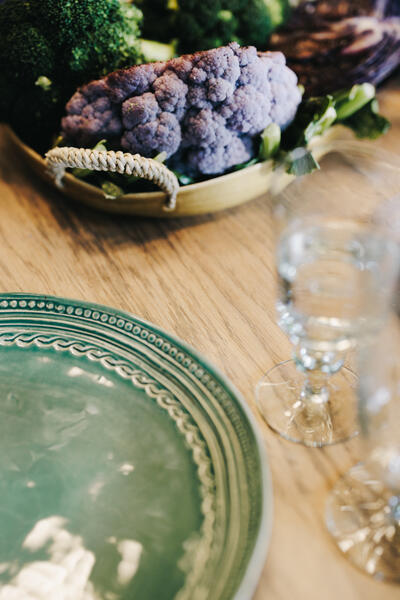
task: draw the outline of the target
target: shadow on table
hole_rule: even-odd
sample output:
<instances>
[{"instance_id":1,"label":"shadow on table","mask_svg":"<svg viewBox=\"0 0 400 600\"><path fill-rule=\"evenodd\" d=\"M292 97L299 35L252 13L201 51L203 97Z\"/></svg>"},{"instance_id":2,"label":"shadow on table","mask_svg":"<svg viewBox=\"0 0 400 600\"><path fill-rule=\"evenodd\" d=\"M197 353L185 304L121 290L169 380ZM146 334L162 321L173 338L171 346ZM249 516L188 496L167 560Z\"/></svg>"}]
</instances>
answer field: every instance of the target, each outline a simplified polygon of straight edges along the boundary
<instances>
[{"instance_id":1,"label":"shadow on table","mask_svg":"<svg viewBox=\"0 0 400 600\"><path fill-rule=\"evenodd\" d=\"M102 212L66 198L60 193L44 184L35 177L35 183L40 189L48 202L52 213L61 228L70 233L77 235L84 230L87 236L89 235L98 240L106 241L110 244L121 245L134 243L140 245L147 243L159 238L165 238L170 234L189 227L194 228L212 221L214 222L224 218L224 214L209 214L192 217L170 218L165 219L114 214Z\"/></svg>"}]
</instances>

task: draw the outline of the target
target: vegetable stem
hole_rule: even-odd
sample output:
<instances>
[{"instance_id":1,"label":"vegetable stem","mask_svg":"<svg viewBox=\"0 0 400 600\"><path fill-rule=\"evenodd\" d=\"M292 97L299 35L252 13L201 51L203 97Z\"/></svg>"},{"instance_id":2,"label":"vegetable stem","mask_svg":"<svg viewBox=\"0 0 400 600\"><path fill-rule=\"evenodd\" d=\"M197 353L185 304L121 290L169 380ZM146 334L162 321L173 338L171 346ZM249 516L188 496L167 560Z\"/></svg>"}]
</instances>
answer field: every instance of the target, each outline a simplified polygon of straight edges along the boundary
<instances>
[{"instance_id":1,"label":"vegetable stem","mask_svg":"<svg viewBox=\"0 0 400 600\"><path fill-rule=\"evenodd\" d=\"M340 92L334 96L336 113L337 113L337 120L341 121L349 117L362 108L375 97L375 89L373 85L369 83L365 83L360 85L355 85L348 91Z\"/></svg>"}]
</instances>

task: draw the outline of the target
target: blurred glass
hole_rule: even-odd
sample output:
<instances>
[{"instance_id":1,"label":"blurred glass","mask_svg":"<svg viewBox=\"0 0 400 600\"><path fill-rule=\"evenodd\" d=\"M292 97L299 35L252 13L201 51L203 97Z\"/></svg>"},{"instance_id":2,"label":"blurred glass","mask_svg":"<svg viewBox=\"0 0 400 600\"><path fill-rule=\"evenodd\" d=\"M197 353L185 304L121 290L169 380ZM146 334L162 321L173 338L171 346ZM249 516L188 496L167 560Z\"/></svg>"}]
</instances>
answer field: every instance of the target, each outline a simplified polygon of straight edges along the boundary
<instances>
[{"instance_id":1,"label":"blurred glass","mask_svg":"<svg viewBox=\"0 0 400 600\"><path fill-rule=\"evenodd\" d=\"M399 305L396 298L393 311L379 335L372 343L360 348L359 410L363 446L365 457L364 463L356 466L337 482L329 498L327 506L327 525L339 548L355 565L377 578L400 581L400 316Z\"/></svg>"},{"instance_id":2,"label":"blurred glass","mask_svg":"<svg viewBox=\"0 0 400 600\"><path fill-rule=\"evenodd\" d=\"M295 181L280 194L272 209L277 232L276 263L278 278L277 312L280 326L288 335L294 347L293 359L276 366L265 375L256 388L257 405L267 424L285 438L311 446L321 446L339 442L349 438L357 432L357 416L356 375L344 365L347 353L361 340L372 339L385 318L396 272L398 248L394 240L375 225L373 217L384 202L400 190L400 161L394 156L380 151L369 144L350 141L340 143L340 151L330 155L323 161L321 170Z\"/></svg>"}]
</instances>

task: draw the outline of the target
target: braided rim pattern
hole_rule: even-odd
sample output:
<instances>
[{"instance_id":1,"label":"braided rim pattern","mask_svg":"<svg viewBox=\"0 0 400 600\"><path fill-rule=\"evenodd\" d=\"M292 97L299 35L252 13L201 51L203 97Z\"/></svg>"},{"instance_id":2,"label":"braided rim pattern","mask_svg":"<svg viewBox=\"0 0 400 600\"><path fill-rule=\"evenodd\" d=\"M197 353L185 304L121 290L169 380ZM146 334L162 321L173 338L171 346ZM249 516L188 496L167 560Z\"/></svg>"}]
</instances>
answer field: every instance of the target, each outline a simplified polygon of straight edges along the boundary
<instances>
[{"instance_id":1,"label":"braided rim pattern","mask_svg":"<svg viewBox=\"0 0 400 600\"><path fill-rule=\"evenodd\" d=\"M179 189L179 183L176 175L164 165L156 160L144 157L138 154L125 153L121 151L104 151L89 149L69 147L58 147L50 150L45 154L47 167L57 186L61 187L66 168L74 168L87 169L95 171L107 171L130 175L153 182L167 195L167 199L163 210L172 211L176 208L176 200Z\"/></svg>"}]
</instances>

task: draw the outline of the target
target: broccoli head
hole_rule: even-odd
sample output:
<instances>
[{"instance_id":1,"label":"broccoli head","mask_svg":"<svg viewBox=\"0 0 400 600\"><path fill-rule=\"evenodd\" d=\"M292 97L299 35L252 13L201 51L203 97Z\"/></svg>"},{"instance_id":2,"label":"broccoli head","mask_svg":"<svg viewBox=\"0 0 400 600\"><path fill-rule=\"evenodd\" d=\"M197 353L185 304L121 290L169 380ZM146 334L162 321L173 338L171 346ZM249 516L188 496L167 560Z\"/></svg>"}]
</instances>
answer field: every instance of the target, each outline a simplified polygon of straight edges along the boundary
<instances>
[{"instance_id":1,"label":"broccoli head","mask_svg":"<svg viewBox=\"0 0 400 600\"><path fill-rule=\"evenodd\" d=\"M67 143L82 146L91 146L105 137L116 148L121 148L150 158L165 151L169 166L185 174L194 176L219 174L252 158L257 153L256 138L272 122L284 129L293 119L301 99L296 76L285 64L284 56L279 53L258 53L255 47L241 47L235 41L227 46L183 56L164 62L141 65L114 72L79 89L67 104L67 114L62 121L63 137Z\"/></svg>"},{"instance_id":2,"label":"broccoli head","mask_svg":"<svg viewBox=\"0 0 400 600\"><path fill-rule=\"evenodd\" d=\"M138 61L140 55L138 38L141 13L136 6L121 0L37 0L7 0L0 4L0 82L2 91L0 97L0 120L9 123L25 141L37 147L47 147L51 136L56 130L66 101L78 86L115 69L134 64Z\"/></svg>"},{"instance_id":3,"label":"broccoli head","mask_svg":"<svg viewBox=\"0 0 400 600\"><path fill-rule=\"evenodd\" d=\"M235 40L244 45L250 44L264 49L267 45L269 36L274 29L285 21L289 14L290 4L289 0L200 0L181 0L174 2L170 0L139 0L140 6L144 14L144 32L145 36L166 42L174 38L178 43L178 51L183 52L193 52L218 47Z\"/></svg>"}]
</instances>

